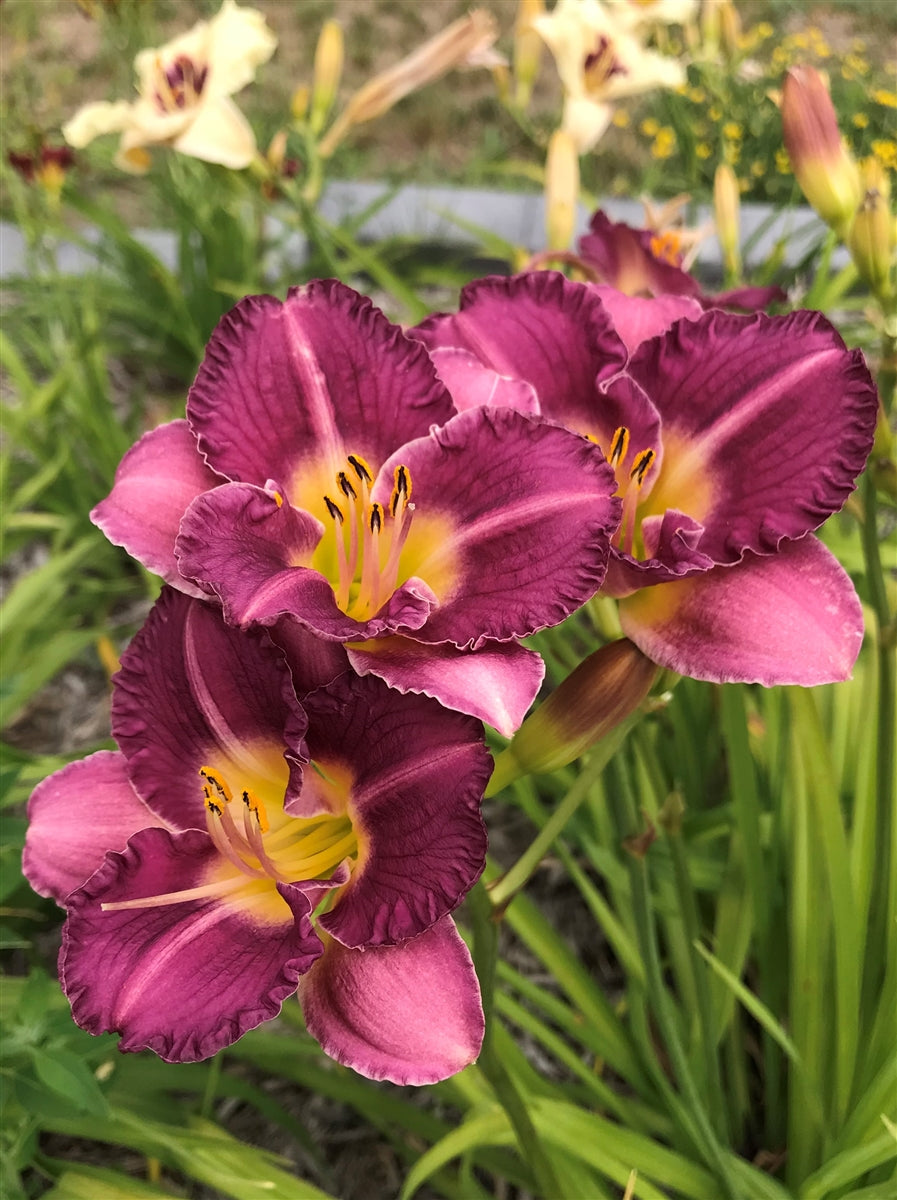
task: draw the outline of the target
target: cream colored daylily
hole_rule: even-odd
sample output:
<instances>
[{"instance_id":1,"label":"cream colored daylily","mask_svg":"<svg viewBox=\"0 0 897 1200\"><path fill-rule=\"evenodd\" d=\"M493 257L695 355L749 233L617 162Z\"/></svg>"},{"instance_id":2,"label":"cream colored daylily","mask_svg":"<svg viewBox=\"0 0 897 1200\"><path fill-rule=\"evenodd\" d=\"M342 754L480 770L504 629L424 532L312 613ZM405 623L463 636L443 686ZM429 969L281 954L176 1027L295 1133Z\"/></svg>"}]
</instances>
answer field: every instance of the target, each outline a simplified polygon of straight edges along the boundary
<instances>
[{"instance_id":1,"label":"cream colored daylily","mask_svg":"<svg viewBox=\"0 0 897 1200\"><path fill-rule=\"evenodd\" d=\"M603 0L614 19L627 28L676 24L685 25L696 18L698 11L698 0Z\"/></svg>"},{"instance_id":2,"label":"cream colored daylily","mask_svg":"<svg viewBox=\"0 0 897 1200\"><path fill-rule=\"evenodd\" d=\"M79 149L101 134L117 132L122 135L115 163L125 170L141 174L150 164L145 147L164 144L190 156L236 169L246 167L256 155L256 144L252 129L230 96L251 82L256 68L272 56L277 40L261 13L226 0L214 18L197 23L191 30L159 48L142 50L134 59L139 98L131 104L123 101L90 103L81 108L62 129L68 143Z\"/></svg>"},{"instance_id":3,"label":"cream colored daylily","mask_svg":"<svg viewBox=\"0 0 897 1200\"><path fill-rule=\"evenodd\" d=\"M611 118L615 101L659 87L677 87L686 81L683 64L649 49L598 0L560 0L551 13L534 19L532 25L548 45L554 57L565 94L563 127L573 138L580 154L589 150L606 130Z\"/></svg>"}]
</instances>

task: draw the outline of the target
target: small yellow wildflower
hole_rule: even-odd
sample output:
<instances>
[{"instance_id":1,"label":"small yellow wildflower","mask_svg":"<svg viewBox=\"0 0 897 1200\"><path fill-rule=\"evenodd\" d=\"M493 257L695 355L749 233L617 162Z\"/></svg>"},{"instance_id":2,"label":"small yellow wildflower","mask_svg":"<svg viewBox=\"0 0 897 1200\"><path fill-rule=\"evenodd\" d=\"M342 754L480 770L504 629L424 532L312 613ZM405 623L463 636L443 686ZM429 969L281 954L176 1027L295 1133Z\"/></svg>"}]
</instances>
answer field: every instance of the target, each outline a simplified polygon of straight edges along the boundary
<instances>
[{"instance_id":1,"label":"small yellow wildflower","mask_svg":"<svg viewBox=\"0 0 897 1200\"><path fill-rule=\"evenodd\" d=\"M653 158L660 159L670 158L676 146L676 135L673 129L667 125L659 129L651 147L651 154Z\"/></svg>"},{"instance_id":2,"label":"small yellow wildflower","mask_svg":"<svg viewBox=\"0 0 897 1200\"><path fill-rule=\"evenodd\" d=\"M852 118L852 123L856 128L861 129L868 127L869 123L869 118L867 114L858 111Z\"/></svg>"},{"instance_id":3,"label":"small yellow wildflower","mask_svg":"<svg viewBox=\"0 0 897 1200\"><path fill-rule=\"evenodd\" d=\"M640 125L641 132L647 136L654 137L660 129L660 124L654 117L643 119Z\"/></svg>"},{"instance_id":4,"label":"small yellow wildflower","mask_svg":"<svg viewBox=\"0 0 897 1200\"><path fill-rule=\"evenodd\" d=\"M717 105L712 105L708 111L708 115L711 120L715 122L719 121L723 117L722 109Z\"/></svg>"},{"instance_id":5,"label":"small yellow wildflower","mask_svg":"<svg viewBox=\"0 0 897 1200\"><path fill-rule=\"evenodd\" d=\"M712 154L712 147L706 142L699 142L695 148L696 155L699 159L706 160L710 158Z\"/></svg>"},{"instance_id":6,"label":"small yellow wildflower","mask_svg":"<svg viewBox=\"0 0 897 1200\"><path fill-rule=\"evenodd\" d=\"M789 174L791 169L789 157L786 151L782 146L775 151L775 164L777 172L781 174Z\"/></svg>"},{"instance_id":7,"label":"small yellow wildflower","mask_svg":"<svg viewBox=\"0 0 897 1200\"><path fill-rule=\"evenodd\" d=\"M737 181L739 192L744 193L750 189L751 184L749 178L738 177Z\"/></svg>"},{"instance_id":8,"label":"small yellow wildflower","mask_svg":"<svg viewBox=\"0 0 897 1200\"><path fill-rule=\"evenodd\" d=\"M850 53L844 58L845 66L859 75L866 75L869 71L869 64L866 59L859 55Z\"/></svg>"},{"instance_id":9,"label":"small yellow wildflower","mask_svg":"<svg viewBox=\"0 0 897 1200\"><path fill-rule=\"evenodd\" d=\"M617 109L614 114L612 121L613 125L619 128L625 128L629 126L630 120L628 112L622 109Z\"/></svg>"},{"instance_id":10,"label":"small yellow wildflower","mask_svg":"<svg viewBox=\"0 0 897 1200\"><path fill-rule=\"evenodd\" d=\"M701 87L695 87L688 89L688 97L694 104L703 104L706 100L706 92Z\"/></svg>"},{"instance_id":11,"label":"small yellow wildflower","mask_svg":"<svg viewBox=\"0 0 897 1200\"><path fill-rule=\"evenodd\" d=\"M730 142L726 142L724 148L724 161L734 166L740 161L741 149L737 144Z\"/></svg>"},{"instance_id":12,"label":"small yellow wildflower","mask_svg":"<svg viewBox=\"0 0 897 1200\"><path fill-rule=\"evenodd\" d=\"M780 45L773 48L771 57L774 65L781 67L789 64L791 60L791 56L788 50L783 46Z\"/></svg>"},{"instance_id":13,"label":"small yellow wildflower","mask_svg":"<svg viewBox=\"0 0 897 1200\"><path fill-rule=\"evenodd\" d=\"M762 39L768 39L773 35L774 31L773 25L768 22L764 21L757 24L755 28L755 31L758 37Z\"/></svg>"},{"instance_id":14,"label":"small yellow wildflower","mask_svg":"<svg viewBox=\"0 0 897 1200\"><path fill-rule=\"evenodd\" d=\"M730 121L723 124L722 131L725 137L734 140L740 140L744 134L741 126L735 122Z\"/></svg>"},{"instance_id":15,"label":"small yellow wildflower","mask_svg":"<svg viewBox=\"0 0 897 1200\"><path fill-rule=\"evenodd\" d=\"M886 169L897 169L897 142L889 139L874 139L871 144L871 148L873 153Z\"/></svg>"},{"instance_id":16,"label":"small yellow wildflower","mask_svg":"<svg viewBox=\"0 0 897 1200\"><path fill-rule=\"evenodd\" d=\"M760 178L764 176L766 172L766 165L762 160L754 159L750 165L751 174L756 178Z\"/></svg>"},{"instance_id":17,"label":"small yellow wildflower","mask_svg":"<svg viewBox=\"0 0 897 1200\"><path fill-rule=\"evenodd\" d=\"M897 107L897 92L887 90L879 87L871 92L871 97L874 102L882 106L894 108Z\"/></svg>"}]
</instances>

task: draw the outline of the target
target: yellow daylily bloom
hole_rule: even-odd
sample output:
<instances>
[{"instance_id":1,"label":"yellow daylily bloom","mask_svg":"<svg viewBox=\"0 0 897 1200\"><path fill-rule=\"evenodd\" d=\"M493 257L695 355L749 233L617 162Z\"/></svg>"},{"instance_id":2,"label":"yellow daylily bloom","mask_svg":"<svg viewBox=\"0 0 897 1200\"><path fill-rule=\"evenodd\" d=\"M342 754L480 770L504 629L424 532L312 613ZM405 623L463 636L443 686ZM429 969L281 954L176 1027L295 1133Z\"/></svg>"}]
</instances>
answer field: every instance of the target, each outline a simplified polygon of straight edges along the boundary
<instances>
[{"instance_id":1,"label":"yellow daylily bloom","mask_svg":"<svg viewBox=\"0 0 897 1200\"><path fill-rule=\"evenodd\" d=\"M82 107L62 129L67 142L79 149L100 135L116 132L122 135L115 164L131 173L142 173L150 166L145 146L169 145L184 154L235 169L246 167L256 155L256 143L251 127L230 97L253 80L255 69L270 58L278 42L261 13L226 0L214 18L201 22L161 47L140 51L134 60L139 98L133 102L93 102Z\"/></svg>"}]
</instances>

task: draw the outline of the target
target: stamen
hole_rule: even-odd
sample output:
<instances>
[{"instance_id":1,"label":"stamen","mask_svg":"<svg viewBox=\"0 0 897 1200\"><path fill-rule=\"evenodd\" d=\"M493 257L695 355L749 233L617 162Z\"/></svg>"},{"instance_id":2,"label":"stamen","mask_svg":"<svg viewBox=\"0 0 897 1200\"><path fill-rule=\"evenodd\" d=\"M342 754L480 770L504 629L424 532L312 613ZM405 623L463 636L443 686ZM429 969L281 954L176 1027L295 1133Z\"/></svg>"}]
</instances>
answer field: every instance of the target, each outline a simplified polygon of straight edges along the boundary
<instances>
[{"instance_id":1,"label":"stamen","mask_svg":"<svg viewBox=\"0 0 897 1200\"><path fill-rule=\"evenodd\" d=\"M615 430L612 440L610 452L608 455L608 462L614 467L624 459L627 453L630 439L630 433L627 427L621 426Z\"/></svg>"},{"instance_id":2,"label":"stamen","mask_svg":"<svg viewBox=\"0 0 897 1200\"><path fill-rule=\"evenodd\" d=\"M100 904L101 911L108 912L161 906L169 904L182 903L197 899L216 898L247 887L245 878L230 878L214 883L174 892L116 902L104 902Z\"/></svg>"},{"instance_id":3,"label":"stamen","mask_svg":"<svg viewBox=\"0 0 897 1200\"><path fill-rule=\"evenodd\" d=\"M363 459L358 456L350 453L347 457L349 463L355 471L361 481L369 485L373 482L373 478L367 465Z\"/></svg>"},{"instance_id":4,"label":"stamen","mask_svg":"<svg viewBox=\"0 0 897 1200\"><path fill-rule=\"evenodd\" d=\"M256 817L258 827L262 833L267 833L270 827L263 803L254 793L244 790L242 794L242 799L248 811Z\"/></svg>"},{"instance_id":5,"label":"stamen","mask_svg":"<svg viewBox=\"0 0 897 1200\"><path fill-rule=\"evenodd\" d=\"M410 499L410 477L406 469L402 464L395 468L395 478L394 487L390 503L390 514L395 518L399 504L407 505Z\"/></svg>"},{"instance_id":6,"label":"stamen","mask_svg":"<svg viewBox=\"0 0 897 1200\"><path fill-rule=\"evenodd\" d=\"M370 493L373 477L367 463L359 455L349 454L347 458L348 469L338 471L335 476L338 492L349 505L348 512L329 496L324 495L324 502L335 524L337 580L334 587L337 605L346 614L363 622L373 616L396 587L401 553L408 535L414 505L410 503L412 481L407 466L400 464L394 468L394 485L388 504L370 501Z\"/></svg>"},{"instance_id":7,"label":"stamen","mask_svg":"<svg viewBox=\"0 0 897 1200\"><path fill-rule=\"evenodd\" d=\"M227 803L231 803L233 798L231 793L225 781L218 776L211 767L204 766L199 769L199 773L202 778L206 779L211 788ZM210 795L209 789L204 789L207 799Z\"/></svg>"},{"instance_id":8,"label":"stamen","mask_svg":"<svg viewBox=\"0 0 897 1200\"><path fill-rule=\"evenodd\" d=\"M630 479L635 479L637 487L641 489L645 476L656 456L656 452L652 449L646 449L639 454L634 461L632 469L630 473Z\"/></svg>"}]
</instances>

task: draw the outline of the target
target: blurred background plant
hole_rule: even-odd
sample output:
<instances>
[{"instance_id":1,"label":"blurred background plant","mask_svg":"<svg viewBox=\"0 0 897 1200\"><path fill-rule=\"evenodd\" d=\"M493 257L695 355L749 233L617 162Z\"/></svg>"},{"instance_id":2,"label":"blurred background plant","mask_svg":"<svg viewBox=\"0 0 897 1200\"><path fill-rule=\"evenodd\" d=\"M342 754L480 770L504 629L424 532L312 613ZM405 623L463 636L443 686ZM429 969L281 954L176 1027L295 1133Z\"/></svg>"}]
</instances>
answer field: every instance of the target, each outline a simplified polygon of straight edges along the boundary
<instances>
[{"instance_id":1,"label":"blurred background plant","mask_svg":"<svg viewBox=\"0 0 897 1200\"><path fill-rule=\"evenodd\" d=\"M87 100L132 101L134 57L215 15L218 4L101 0L48 4L4 0L2 215L25 235L26 269L4 282L0 362L3 373L3 651L0 882L4 1110L0 1188L7 1197L193 1197L562 1196L891 1200L895 1184L897 956L897 825L894 816L895 477L893 432L894 328L894 16L886 6L759 0L683 7L656 0L661 24L637 22L640 45L682 65L683 83L607 101L606 128L588 152L564 129L561 81L533 24L544 6L487 1L474 19L463 1L421 6L393 0L257 3L279 46L235 100L252 130L256 151L245 170L151 146L143 177L116 167L116 138L102 137L69 155L59 130ZM371 244L359 236L367 213L338 224L323 220L317 203L329 179L497 183L549 189L549 248L572 273L577 200L616 195L714 199L726 288L746 283L739 200L814 204L831 229L791 267L777 253L750 281L779 284L830 315L877 372L884 406L869 472L825 538L855 580L869 633L852 682L809 692L659 679L637 713L572 762L514 780L488 803L493 860L465 915L491 1017L491 1050L505 1074L478 1067L417 1093L365 1081L325 1059L303 1031L297 1005L211 1062L171 1067L147 1055L118 1056L112 1037L93 1038L74 1027L54 976L60 911L32 894L19 873L24 801L36 781L72 757L108 743L108 677L159 586L88 522L123 453L140 433L183 411L184 397L214 322L241 295L331 274L372 293L395 319L415 320L434 307L454 307L458 286L486 267L510 271L533 251L489 236L472 256L421 247L411 235ZM789 66L816 67L845 142L847 208L838 216L810 186L779 114ZM534 641L548 663L548 692L617 637L613 612L598 603ZM648 240L665 262L690 249L687 205L648 210ZM136 233L149 226L174 232L173 261ZM59 257L65 241L96 256L73 274Z\"/></svg>"}]
</instances>

